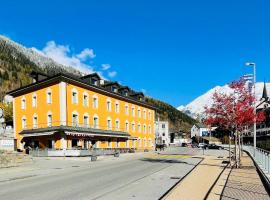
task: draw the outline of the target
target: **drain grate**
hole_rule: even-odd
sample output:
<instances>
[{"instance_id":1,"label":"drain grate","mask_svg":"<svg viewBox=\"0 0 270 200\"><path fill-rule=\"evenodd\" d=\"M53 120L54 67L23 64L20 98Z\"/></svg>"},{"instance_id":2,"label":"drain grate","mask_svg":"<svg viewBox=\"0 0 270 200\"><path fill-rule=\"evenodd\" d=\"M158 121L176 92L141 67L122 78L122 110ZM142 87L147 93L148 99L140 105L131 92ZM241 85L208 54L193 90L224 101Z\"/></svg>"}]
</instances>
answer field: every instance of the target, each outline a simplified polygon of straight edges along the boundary
<instances>
[{"instance_id":1,"label":"drain grate","mask_svg":"<svg viewBox=\"0 0 270 200\"><path fill-rule=\"evenodd\" d=\"M170 179L181 179L181 177L170 177Z\"/></svg>"},{"instance_id":2,"label":"drain grate","mask_svg":"<svg viewBox=\"0 0 270 200\"><path fill-rule=\"evenodd\" d=\"M74 168L81 167L79 166L71 166Z\"/></svg>"}]
</instances>

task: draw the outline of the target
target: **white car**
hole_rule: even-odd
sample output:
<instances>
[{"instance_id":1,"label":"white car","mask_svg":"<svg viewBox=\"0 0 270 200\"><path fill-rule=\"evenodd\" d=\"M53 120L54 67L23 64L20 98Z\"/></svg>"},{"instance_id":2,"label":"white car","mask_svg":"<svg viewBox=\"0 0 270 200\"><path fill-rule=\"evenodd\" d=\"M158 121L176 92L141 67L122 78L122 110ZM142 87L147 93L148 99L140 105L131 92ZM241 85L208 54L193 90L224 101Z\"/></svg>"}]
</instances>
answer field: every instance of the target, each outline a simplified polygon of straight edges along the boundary
<instances>
[{"instance_id":1,"label":"white car","mask_svg":"<svg viewBox=\"0 0 270 200\"><path fill-rule=\"evenodd\" d=\"M204 143L199 143L198 146L198 148L203 148L207 145Z\"/></svg>"}]
</instances>

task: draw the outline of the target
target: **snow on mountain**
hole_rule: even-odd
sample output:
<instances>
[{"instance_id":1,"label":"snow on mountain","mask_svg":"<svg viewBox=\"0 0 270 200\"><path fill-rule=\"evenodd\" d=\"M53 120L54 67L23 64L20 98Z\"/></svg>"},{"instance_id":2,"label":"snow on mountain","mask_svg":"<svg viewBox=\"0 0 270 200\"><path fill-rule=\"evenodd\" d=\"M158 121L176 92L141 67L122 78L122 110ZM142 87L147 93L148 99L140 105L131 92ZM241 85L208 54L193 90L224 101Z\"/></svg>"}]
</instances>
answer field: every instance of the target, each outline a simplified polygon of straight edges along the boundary
<instances>
[{"instance_id":1,"label":"snow on mountain","mask_svg":"<svg viewBox=\"0 0 270 200\"><path fill-rule=\"evenodd\" d=\"M80 73L79 71L71 66L66 66L61 64L46 56L41 52L34 48L27 48L17 43L2 35L0 35L0 40L1 44L5 45L6 48L12 49L12 56L16 58L19 54L23 55L24 56L32 62L34 63L41 68L45 69L46 68L56 68L68 71L68 72L77 74Z\"/></svg>"},{"instance_id":2,"label":"snow on mountain","mask_svg":"<svg viewBox=\"0 0 270 200\"><path fill-rule=\"evenodd\" d=\"M205 106L209 106L213 103L212 101L212 97L215 91L220 92L227 94L228 94L233 91L229 88L228 84L223 86L217 86L211 89L202 95L198 97L190 103L185 106L182 105L177 108L179 110L185 113L194 118L200 117L203 116ZM256 83L256 98L258 101L261 97L263 92L264 83L263 82L260 82ZM270 93L270 83L266 83L268 94Z\"/></svg>"}]
</instances>

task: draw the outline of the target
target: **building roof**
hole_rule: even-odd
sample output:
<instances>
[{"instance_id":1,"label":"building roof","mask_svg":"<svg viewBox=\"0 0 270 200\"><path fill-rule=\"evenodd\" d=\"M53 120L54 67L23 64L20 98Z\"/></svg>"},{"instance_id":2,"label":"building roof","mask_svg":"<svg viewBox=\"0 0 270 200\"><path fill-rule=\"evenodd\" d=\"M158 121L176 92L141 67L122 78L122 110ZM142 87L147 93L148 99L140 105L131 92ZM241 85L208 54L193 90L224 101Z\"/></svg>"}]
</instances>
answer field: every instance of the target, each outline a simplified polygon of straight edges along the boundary
<instances>
[{"instance_id":1,"label":"building roof","mask_svg":"<svg viewBox=\"0 0 270 200\"><path fill-rule=\"evenodd\" d=\"M263 99L267 100L268 98L267 91L266 84L264 81L264 86L263 90L262 99Z\"/></svg>"},{"instance_id":2,"label":"building roof","mask_svg":"<svg viewBox=\"0 0 270 200\"><path fill-rule=\"evenodd\" d=\"M146 107L152 109L156 110L156 107L153 106L147 103L148 102L141 101L135 98L131 95L132 96L125 96L119 93L117 93L110 91L103 87L94 85L87 83L83 80L78 77L70 75L70 74L63 73L59 73L55 75L42 80L19 88L6 93L14 97L18 96L37 90L41 88L47 87L54 84L61 82L61 81L73 84L96 92L99 93L120 99L126 101ZM139 93L142 94L143 96L143 93Z\"/></svg>"},{"instance_id":3,"label":"building roof","mask_svg":"<svg viewBox=\"0 0 270 200\"><path fill-rule=\"evenodd\" d=\"M206 125L205 125L201 123L195 123L197 124L193 124L198 128L207 128Z\"/></svg>"}]
</instances>

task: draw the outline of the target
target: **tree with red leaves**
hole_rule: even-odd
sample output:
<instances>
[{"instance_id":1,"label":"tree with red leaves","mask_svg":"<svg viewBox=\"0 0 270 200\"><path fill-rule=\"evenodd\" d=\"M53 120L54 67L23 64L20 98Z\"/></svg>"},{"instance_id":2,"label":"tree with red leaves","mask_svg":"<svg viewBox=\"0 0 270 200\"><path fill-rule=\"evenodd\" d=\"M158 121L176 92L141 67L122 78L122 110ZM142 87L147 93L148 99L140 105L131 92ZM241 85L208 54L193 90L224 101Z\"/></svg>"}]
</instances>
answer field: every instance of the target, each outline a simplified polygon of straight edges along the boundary
<instances>
[{"instance_id":1,"label":"tree with red leaves","mask_svg":"<svg viewBox=\"0 0 270 200\"><path fill-rule=\"evenodd\" d=\"M237 168L240 164L240 142L241 134L246 126L249 126L253 124L255 119L257 122L261 122L265 120L265 116L263 112L258 113L254 113L254 107L253 107L255 99L251 92L247 86L246 81L242 79L232 82L229 86L232 92L229 94L215 92L212 97L213 103L210 107L205 107L205 112L206 116L205 123L210 126L214 125L230 131L233 133L235 144L235 152L234 159L235 157ZM237 150L239 155L237 159ZM238 148L236 147L238 143Z\"/></svg>"}]
</instances>

